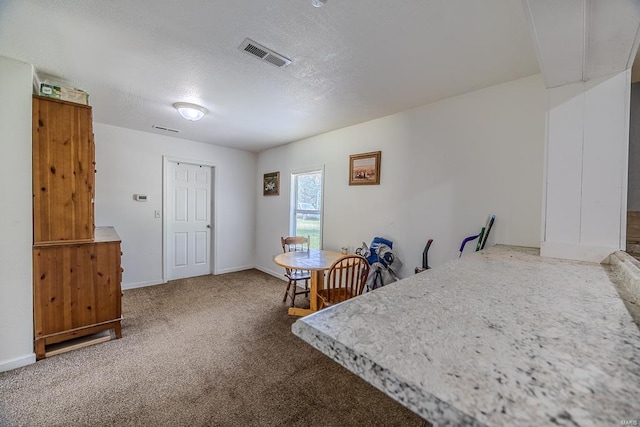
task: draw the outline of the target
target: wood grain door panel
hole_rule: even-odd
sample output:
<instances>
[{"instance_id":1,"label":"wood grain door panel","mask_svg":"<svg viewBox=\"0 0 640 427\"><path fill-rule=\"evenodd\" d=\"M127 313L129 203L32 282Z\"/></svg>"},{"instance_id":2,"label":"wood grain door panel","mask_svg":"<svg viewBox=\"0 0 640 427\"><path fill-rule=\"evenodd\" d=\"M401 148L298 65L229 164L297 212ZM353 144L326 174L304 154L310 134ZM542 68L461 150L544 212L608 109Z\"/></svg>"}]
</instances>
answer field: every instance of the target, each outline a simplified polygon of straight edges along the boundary
<instances>
[{"instance_id":1,"label":"wood grain door panel","mask_svg":"<svg viewBox=\"0 0 640 427\"><path fill-rule=\"evenodd\" d=\"M120 242L105 242L74 245L55 245L34 248L34 276L35 334L36 338L84 327L121 318Z\"/></svg>"},{"instance_id":2,"label":"wood grain door panel","mask_svg":"<svg viewBox=\"0 0 640 427\"><path fill-rule=\"evenodd\" d=\"M90 107L45 98L33 97L33 176L34 218L38 219L34 224L34 242L79 241L93 239L93 225L94 164L94 154L92 124L92 112Z\"/></svg>"}]
</instances>

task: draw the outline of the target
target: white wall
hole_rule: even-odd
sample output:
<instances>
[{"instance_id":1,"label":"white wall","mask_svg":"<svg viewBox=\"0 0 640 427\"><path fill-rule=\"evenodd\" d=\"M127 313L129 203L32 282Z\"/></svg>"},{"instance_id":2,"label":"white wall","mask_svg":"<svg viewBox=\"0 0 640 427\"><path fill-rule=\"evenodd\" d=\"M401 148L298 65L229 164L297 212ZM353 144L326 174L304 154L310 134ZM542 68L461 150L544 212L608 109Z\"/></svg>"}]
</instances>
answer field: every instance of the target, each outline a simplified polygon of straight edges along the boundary
<instances>
[{"instance_id":1,"label":"white wall","mask_svg":"<svg viewBox=\"0 0 640 427\"><path fill-rule=\"evenodd\" d=\"M288 234L290 171L310 166L325 165L324 249L354 248L376 236L382 236L394 241L394 252L405 264L400 275L407 276L421 263L421 254L428 238L434 239L429 258L430 265L435 266L456 257L462 238L478 232L492 212L498 217L489 242L538 247L540 240L540 221L545 127L545 90L541 77L537 75L452 98L404 112L314 137L260 153L258 160L256 265L259 269L278 275L282 273L271 259L281 251L279 237ZM348 186L348 159L351 154L382 150L381 182L380 186ZM281 196L263 197L260 189L262 173L281 171Z\"/></svg>"},{"instance_id":2,"label":"white wall","mask_svg":"<svg viewBox=\"0 0 640 427\"><path fill-rule=\"evenodd\" d=\"M114 225L122 240L123 256L123 289L162 283L162 219L154 219L154 210L162 210L162 179L163 155L206 162L215 164L214 198L216 202L214 222L217 228L217 248L213 267L216 274L254 267L255 229L255 188L257 155L253 153L96 123L94 123L96 147L96 226ZM133 194L146 194L149 198L148 202L137 202L133 200Z\"/></svg>"},{"instance_id":3,"label":"white wall","mask_svg":"<svg viewBox=\"0 0 640 427\"><path fill-rule=\"evenodd\" d=\"M630 108L629 149L628 180L628 189L627 210L634 211L640 211L640 83L633 83L631 87ZM640 67L637 67L637 72L640 73Z\"/></svg>"},{"instance_id":4,"label":"white wall","mask_svg":"<svg viewBox=\"0 0 640 427\"><path fill-rule=\"evenodd\" d=\"M32 86L32 69L31 65L0 56L0 91L2 98L0 105L0 120L2 157L4 161L0 170L0 198L3 208L0 223L0 372L35 362L33 347L32 260L32 166L31 157L32 149L31 140L32 104L31 100Z\"/></svg>"},{"instance_id":5,"label":"white wall","mask_svg":"<svg viewBox=\"0 0 640 427\"><path fill-rule=\"evenodd\" d=\"M546 207L543 220L545 225L540 255L546 256L600 262L613 252L625 248L626 224L627 172L629 148L629 118L630 70L610 76L548 89L546 173Z\"/></svg>"}]
</instances>

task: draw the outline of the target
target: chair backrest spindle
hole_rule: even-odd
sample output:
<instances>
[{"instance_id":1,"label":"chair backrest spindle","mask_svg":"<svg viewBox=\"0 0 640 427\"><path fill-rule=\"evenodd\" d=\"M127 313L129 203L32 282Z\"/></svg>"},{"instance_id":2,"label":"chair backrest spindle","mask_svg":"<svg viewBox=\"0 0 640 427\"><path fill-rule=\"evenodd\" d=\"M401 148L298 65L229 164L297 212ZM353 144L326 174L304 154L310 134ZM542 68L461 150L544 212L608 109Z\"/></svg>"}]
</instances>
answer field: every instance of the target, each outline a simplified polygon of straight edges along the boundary
<instances>
[{"instance_id":1,"label":"chair backrest spindle","mask_svg":"<svg viewBox=\"0 0 640 427\"><path fill-rule=\"evenodd\" d=\"M327 286L325 291L327 303L335 303L359 295L363 292L369 269L369 265L367 261L364 257L357 255L346 255L334 262L327 275Z\"/></svg>"},{"instance_id":2,"label":"chair backrest spindle","mask_svg":"<svg viewBox=\"0 0 640 427\"><path fill-rule=\"evenodd\" d=\"M291 252L309 251L310 247L310 236L291 236L289 237L281 237L281 242L282 248L284 253ZM285 269L289 275L291 273L290 269L286 268Z\"/></svg>"},{"instance_id":3,"label":"chair backrest spindle","mask_svg":"<svg viewBox=\"0 0 640 427\"><path fill-rule=\"evenodd\" d=\"M310 236L293 236L289 237L281 237L281 241L283 252L305 251L309 251L310 245Z\"/></svg>"}]
</instances>

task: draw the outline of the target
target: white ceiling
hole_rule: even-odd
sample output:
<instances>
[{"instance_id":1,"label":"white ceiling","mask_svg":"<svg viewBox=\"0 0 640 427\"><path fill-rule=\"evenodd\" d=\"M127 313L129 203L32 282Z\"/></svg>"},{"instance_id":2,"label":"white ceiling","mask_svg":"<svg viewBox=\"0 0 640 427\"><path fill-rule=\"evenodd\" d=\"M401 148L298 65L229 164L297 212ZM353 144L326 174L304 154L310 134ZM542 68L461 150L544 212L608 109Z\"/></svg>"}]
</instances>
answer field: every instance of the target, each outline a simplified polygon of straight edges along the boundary
<instances>
[{"instance_id":1,"label":"white ceiling","mask_svg":"<svg viewBox=\"0 0 640 427\"><path fill-rule=\"evenodd\" d=\"M526 15L531 25L539 61L547 87L554 87L620 72L632 66L639 42L640 26L640 0L599 1L583 0L523 0Z\"/></svg>"},{"instance_id":2,"label":"white ceiling","mask_svg":"<svg viewBox=\"0 0 640 427\"><path fill-rule=\"evenodd\" d=\"M0 55L32 63L39 72L49 74L89 92L96 122L253 151L264 149L383 116L470 91L540 72L521 0L331 0L322 8L313 7L310 0L164 0L0 0ZM237 49L246 36L293 60L288 68L280 69L258 60ZM188 122L180 118L171 104L181 101L198 103L211 111L201 122ZM151 128L154 124L179 130L176 136Z\"/></svg>"}]
</instances>

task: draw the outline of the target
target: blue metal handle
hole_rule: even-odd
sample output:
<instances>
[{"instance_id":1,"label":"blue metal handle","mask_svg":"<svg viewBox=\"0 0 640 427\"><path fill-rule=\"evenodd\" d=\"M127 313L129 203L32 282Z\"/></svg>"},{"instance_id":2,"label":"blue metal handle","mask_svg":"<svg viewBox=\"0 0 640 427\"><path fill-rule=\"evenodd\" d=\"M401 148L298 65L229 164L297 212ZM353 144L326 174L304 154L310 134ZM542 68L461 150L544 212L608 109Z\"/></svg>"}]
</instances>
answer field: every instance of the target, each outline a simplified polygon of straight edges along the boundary
<instances>
[{"instance_id":1,"label":"blue metal handle","mask_svg":"<svg viewBox=\"0 0 640 427\"><path fill-rule=\"evenodd\" d=\"M471 236L464 239L462 242L460 249L459 248L460 255L460 257L462 253L467 242L472 241L479 237L479 233L478 235Z\"/></svg>"}]
</instances>

